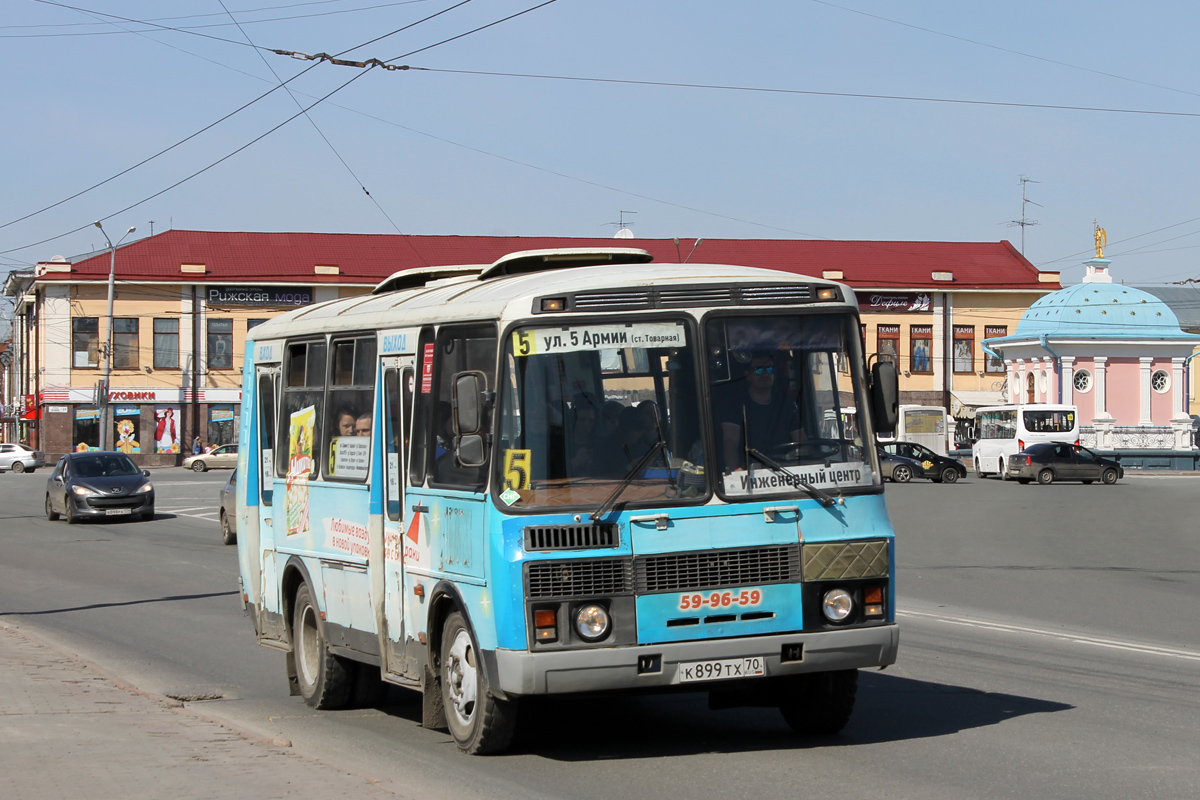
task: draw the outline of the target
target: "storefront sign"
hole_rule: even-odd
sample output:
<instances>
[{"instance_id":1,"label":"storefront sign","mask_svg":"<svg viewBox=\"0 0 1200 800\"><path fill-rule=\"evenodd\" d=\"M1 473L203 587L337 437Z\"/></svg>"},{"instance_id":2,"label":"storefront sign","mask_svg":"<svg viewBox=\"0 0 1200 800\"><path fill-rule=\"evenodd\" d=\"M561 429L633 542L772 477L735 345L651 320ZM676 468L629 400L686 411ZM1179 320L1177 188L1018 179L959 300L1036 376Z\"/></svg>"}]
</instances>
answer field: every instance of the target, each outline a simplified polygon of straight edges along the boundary
<instances>
[{"instance_id":1,"label":"storefront sign","mask_svg":"<svg viewBox=\"0 0 1200 800\"><path fill-rule=\"evenodd\" d=\"M133 402L144 401L151 402L156 399L156 394L154 390L128 390L110 389L108 393L108 398L110 402Z\"/></svg>"},{"instance_id":2,"label":"storefront sign","mask_svg":"<svg viewBox=\"0 0 1200 800\"><path fill-rule=\"evenodd\" d=\"M907 313L923 313L932 311L931 296L927 293L882 292L869 292L865 291L857 293L860 310L865 311Z\"/></svg>"},{"instance_id":3,"label":"storefront sign","mask_svg":"<svg viewBox=\"0 0 1200 800\"><path fill-rule=\"evenodd\" d=\"M309 287L230 286L206 286L206 303L211 306L305 306L313 303L313 289Z\"/></svg>"},{"instance_id":4,"label":"storefront sign","mask_svg":"<svg viewBox=\"0 0 1200 800\"><path fill-rule=\"evenodd\" d=\"M69 406L56 405L46 406L46 412L51 414L58 413L68 413L69 409Z\"/></svg>"}]
</instances>

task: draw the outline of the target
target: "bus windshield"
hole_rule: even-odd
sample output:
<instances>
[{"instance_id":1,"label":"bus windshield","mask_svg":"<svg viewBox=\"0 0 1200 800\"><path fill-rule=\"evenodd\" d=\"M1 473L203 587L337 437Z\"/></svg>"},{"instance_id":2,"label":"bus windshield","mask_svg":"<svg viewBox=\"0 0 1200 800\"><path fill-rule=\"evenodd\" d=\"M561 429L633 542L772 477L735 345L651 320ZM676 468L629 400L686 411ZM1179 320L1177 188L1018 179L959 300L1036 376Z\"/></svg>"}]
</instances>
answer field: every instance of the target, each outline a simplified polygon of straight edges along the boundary
<instances>
[{"instance_id":1,"label":"bus windshield","mask_svg":"<svg viewBox=\"0 0 1200 800\"><path fill-rule=\"evenodd\" d=\"M786 492L814 487L839 488L874 485L870 448L864 446L861 430L847 425L845 409L867 406L855 390L862 385L854 343L858 327L849 315L758 316L720 317L708 321L705 332L713 413L712 424L722 493L729 497Z\"/></svg>"},{"instance_id":2,"label":"bus windshield","mask_svg":"<svg viewBox=\"0 0 1200 800\"><path fill-rule=\"evenodd\" d=\"M496 463L500 473L500 502L511 508L570 505L599 507L628 479L618 498L620 503L657 503L676 498L698 498L706 493L702 464L698 384L690 330L681 318L625 323L531 325L514 330L507 340L499 384L500 418Z\"/></svg>"}]
</instances>

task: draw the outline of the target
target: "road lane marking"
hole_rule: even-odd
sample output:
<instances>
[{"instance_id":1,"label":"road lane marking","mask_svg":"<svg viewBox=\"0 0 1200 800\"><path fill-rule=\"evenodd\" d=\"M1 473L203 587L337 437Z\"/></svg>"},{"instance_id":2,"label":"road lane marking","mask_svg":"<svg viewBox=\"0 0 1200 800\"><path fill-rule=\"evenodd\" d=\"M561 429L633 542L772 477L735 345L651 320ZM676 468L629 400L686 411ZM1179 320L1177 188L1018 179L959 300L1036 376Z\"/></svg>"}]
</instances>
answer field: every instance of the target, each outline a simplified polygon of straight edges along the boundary
<instances>
[{"instance_id":1,"label":"road lane marking","mask_svg":"<svg viewBox=\"0 0 1200 800\"><path fill-rule=\"evenodd\" d=\"M1200 661L1200 652L1173 648L1133 644L1118 640L1060 632L1031 627L953 617L917 611L905 610L896 612L898 616L922 617L939 622L1002 632L1030 634L1072 643L1087 645L1110 649L1196 661Z\"/></svg>"}]
</instances>

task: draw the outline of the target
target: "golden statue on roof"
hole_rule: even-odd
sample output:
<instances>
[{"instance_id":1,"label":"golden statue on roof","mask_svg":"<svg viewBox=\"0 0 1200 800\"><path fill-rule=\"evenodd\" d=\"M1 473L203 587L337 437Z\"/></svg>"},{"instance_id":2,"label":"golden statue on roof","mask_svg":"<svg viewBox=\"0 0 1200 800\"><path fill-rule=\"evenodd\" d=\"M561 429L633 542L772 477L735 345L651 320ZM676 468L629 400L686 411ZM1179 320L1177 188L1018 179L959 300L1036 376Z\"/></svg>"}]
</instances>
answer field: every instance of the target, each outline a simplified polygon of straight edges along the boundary
<instances>
[{"instance_id":1,"label":"golden statue on roof","mask_svg":"<svg viewBox=\"0 0 1200 800\"><path fill-rule=\"evenodd\" d=\"M1094 218L1094 236L1096 253L1095 258L1104 258L1103 248L1107 243L1106 231L1098 225L1097 221Z\"/></svg>"}]
</instances>

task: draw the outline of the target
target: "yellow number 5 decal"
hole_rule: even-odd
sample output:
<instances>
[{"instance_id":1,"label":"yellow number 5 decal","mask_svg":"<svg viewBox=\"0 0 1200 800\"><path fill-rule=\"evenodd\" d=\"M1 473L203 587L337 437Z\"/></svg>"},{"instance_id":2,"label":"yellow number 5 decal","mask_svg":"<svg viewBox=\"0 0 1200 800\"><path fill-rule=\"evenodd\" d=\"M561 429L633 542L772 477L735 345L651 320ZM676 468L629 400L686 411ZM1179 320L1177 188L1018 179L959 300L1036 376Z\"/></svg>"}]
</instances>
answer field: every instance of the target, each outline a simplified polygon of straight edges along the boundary
<instances>
[{"instance_id":1,"label":"yellow number 5 decal","mask_svg":"<svg viewBox=\"0 0 1200 800\"><path fill-rule=\"evenodd\" d=\"M536 354L536 341L534 333L530 331L514 331L512 335L513 341L513 351L516 356L522 357Z\"/></svg>"},{"instance_id":2,"label":"yellow number 5 decal","mask_svg":"<svg viewBox=\"0 0 1200 800\"><path fill-rule=\"evenodd\" d=\"M506 487L511 489L528 490L530 486L530 472L531 450L524 449L505 450L504 471L504 478Z\"/></svg>"}]
</instances>

